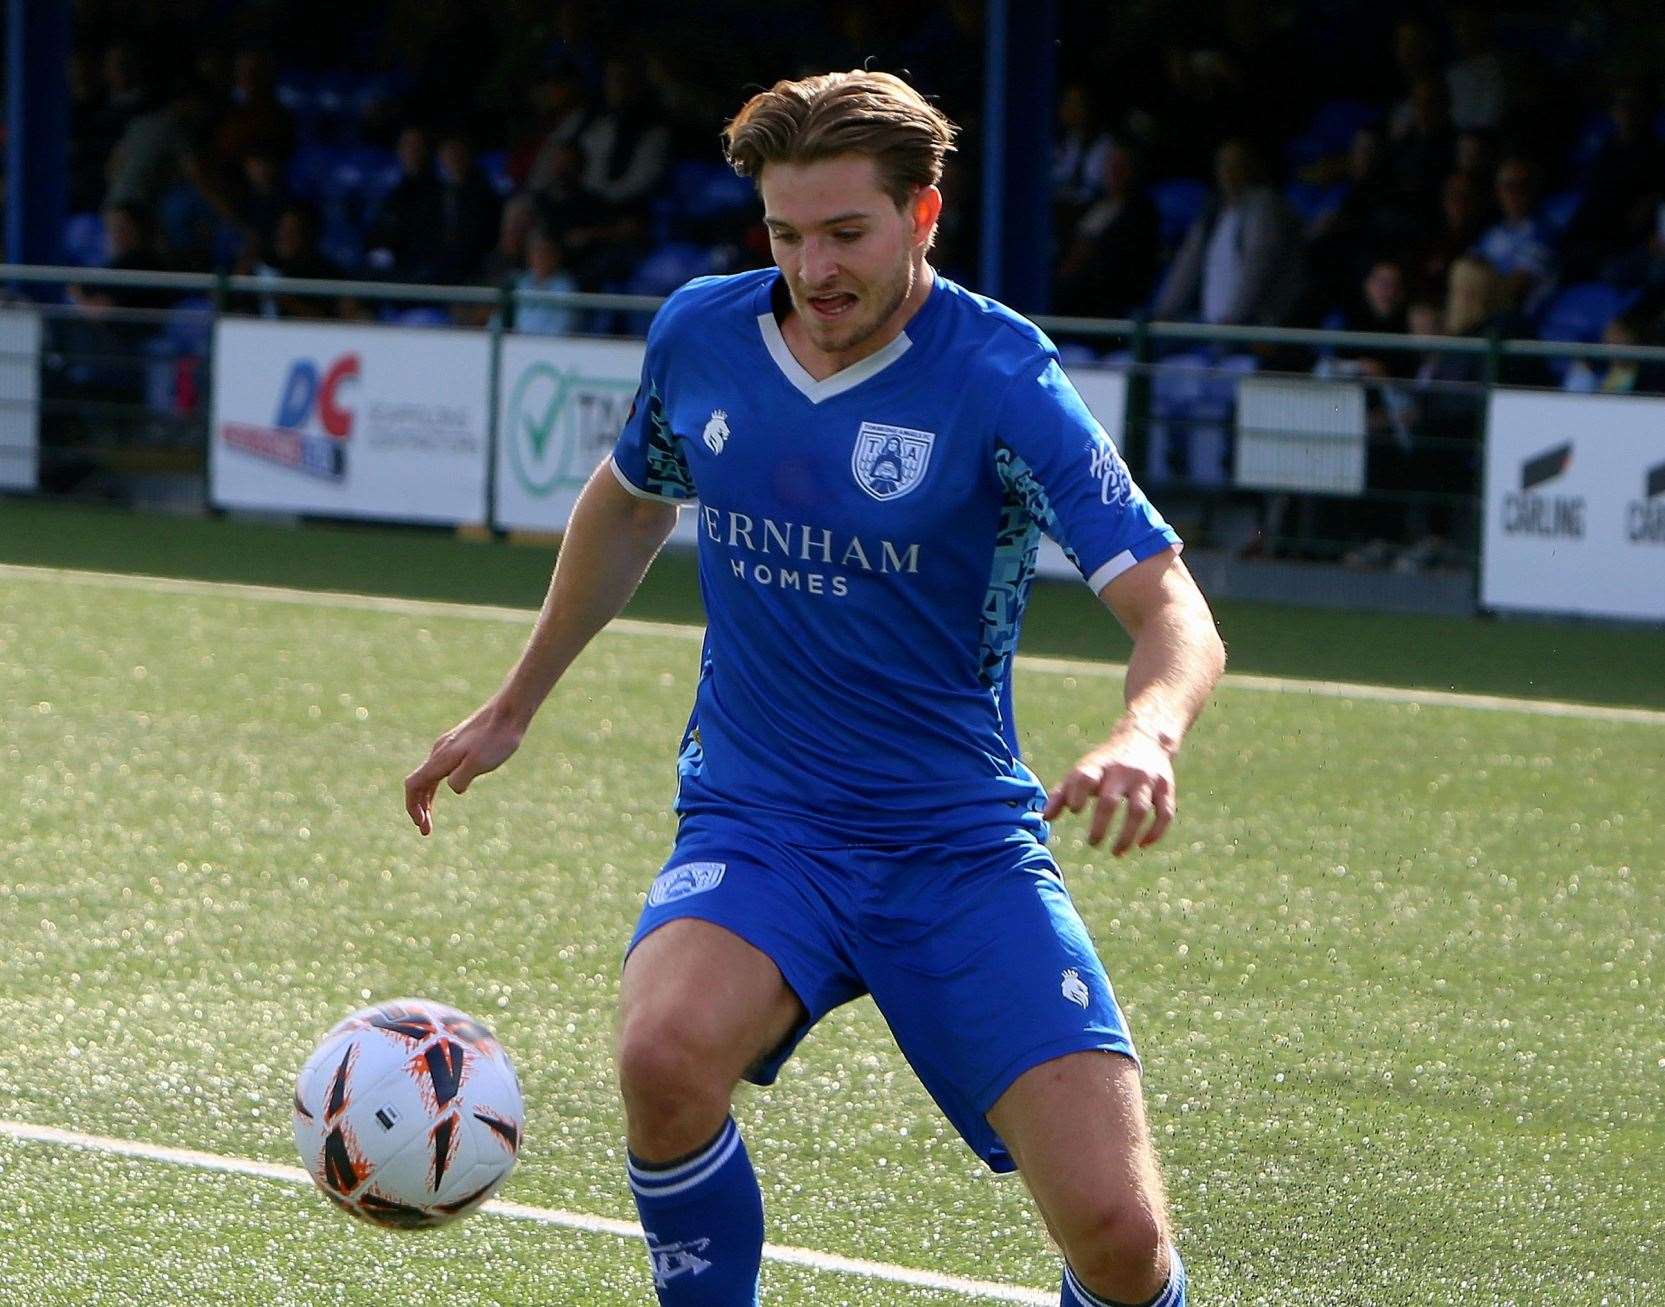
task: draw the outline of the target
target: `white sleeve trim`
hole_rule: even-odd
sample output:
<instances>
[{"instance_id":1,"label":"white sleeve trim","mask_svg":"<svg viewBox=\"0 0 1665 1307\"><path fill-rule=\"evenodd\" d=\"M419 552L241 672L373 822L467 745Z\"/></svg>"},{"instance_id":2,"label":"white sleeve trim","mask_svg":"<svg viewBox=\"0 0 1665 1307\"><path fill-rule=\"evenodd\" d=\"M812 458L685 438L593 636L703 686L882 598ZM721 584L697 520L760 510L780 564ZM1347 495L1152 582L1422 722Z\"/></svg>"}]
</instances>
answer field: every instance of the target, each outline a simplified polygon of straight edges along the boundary
<instances>
[{"instance_id":1,"label":"white sleeve trim","mask_svg":"<svg viewBox=\"0 0 1665 1307\"><path fill-rule=\"evenodd\" d=\"M627 476L614 458L610 456L608 462L609 466L620 485L635 497L656 502L667 503L676 506L698 502L695 497L680 498L652 493L635 485Z\"/></svg>"},{"instance_id":2,"label":"white sleeve trim","mask_svg":"<svg viewBox=\"0 0 1665 1307\"><path fill-rule=\"evenodd\" d=\"M1135 558L1131 550L1124 550L1105 562L1087 578L1086 583L1090 590L1096 595L1102 592L1103 588L1117 577L1135 565L1139 560ZM1176 554L1182 551L1183 545L1178 542L1166 546Z\"/></svg>"}]
</instances>

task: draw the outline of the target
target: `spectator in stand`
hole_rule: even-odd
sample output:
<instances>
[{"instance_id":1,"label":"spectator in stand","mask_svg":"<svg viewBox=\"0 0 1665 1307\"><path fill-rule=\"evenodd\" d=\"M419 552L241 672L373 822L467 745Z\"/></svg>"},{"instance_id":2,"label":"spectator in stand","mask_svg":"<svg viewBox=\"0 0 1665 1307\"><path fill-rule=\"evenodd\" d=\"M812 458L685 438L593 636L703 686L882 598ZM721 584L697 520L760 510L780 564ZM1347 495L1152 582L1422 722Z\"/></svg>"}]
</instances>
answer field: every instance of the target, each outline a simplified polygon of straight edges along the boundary
<instances>
[{"instance_id":1,"label":"spectator in stand","mask_svg":"<svg viewBox=\"0 0 1665 1307\"><path fill-rule=\"evenodd\" d=\"M1562 388L1583 393L1628 394L1634 393L1665 394L1665 364L1621 359L1605 360L1592 358L1575 360L1569 370ZM1651 315L1643 309L1633 308L1616 316L1604 329L1601 343L1620 346L1656 345L1661 344Z\"/></svg>"},{"instance_id":2,"label":"spectator in stand","mask_svg":"<svg viewBox=\"0 0 1665 1307\"><path fill-rule=\"evenodd\" d=\"M338 280L342 270L325 256L319 248L320 223L316 209L304 202L290 201L282 207L275 221L270 242L251 270L253 275L289 279ZM272 294L261 297L260 312L266 317L325 319L340 315L340 304L325 297L293 294Z\"/></svg>"},{"instance_id":3,"label":"spectator in stand","mask_svg":"<svg viewBox=\"0 0 1665 1307\"><path fill-rule=\"evenodd\" d=\"M527 241L526 269L515 281L516 290L562 292L575 292L578 288L577 280L563 267L565 256L556 233L542 227L535 227ZM567 335L577 331L579 313L574 308L545 304L536 304L517 301L514 323L516 332L545 335Z\"/></svg>"},{"instance_id":4,"label":"spectator in stand","mask_svg":"<svg viewBox=\"0 0 1665 1307\"><path fill-rule=\"evenodd\" d=\"M1411 130L1414 118L1412 91L1421 80L1439 77L1432 36L1424 22L1414 18L1399 20L1394 29L1393 42L1395 64L1405 92L1393 105L1388 114L1388 134L1397 141Z\"/></svg>"},{"instance_id":5,"label":"spectator in stand","mask_svg":"<svg viewBox=\"0 0 1665 1307\"><path fill-rule=\"evenodd\" d=\"M1188 232L1157 298L1154 315L1161 320L1195 316L1206 322L1239 325L1285 325L1294 320L1306 297L1307 279L1301 220L1285 198L1267 182L1259 159L1250 143L1237 138L1220 145L1215 158L1216 189L1202 215Z\"/></svg>"},{"instance_id":6,"label":"spectator in stand","mask_svg":"<svg viewBox=\"0 0 1665 1307\"><path fill-rule=\"evenodd\" d=\"M1355 292L1352 302L1344 309L1339 326L1350 333L1403 334L1407 331L1407 289L1404 268L1397 259L1380 259L1372 266ZM1334 358L1351 363L1354 374L1377 379L1393 376L1409 376L1415 369L1414 357L1407 351L1349 347L1344 344L1337 348Z\"/></svg>"},{"instance_id":7,"label":"spectator in stand","mask_svg":"<svg viewBox=\"0 0 1665 1307\"><path fill-rule=\"evenodd\" d=\"M1397 494L1411 487L1405 460L1411 441L1407 424L1410 402L1405 384L1416 372L1418 360L1413 351L1344 343L1316 369L1321 376L1362 380L1365 384L1367 447L1367 485L1371 496L1362 502L1320 504L1321 534L1328 539L1355 543L1342 558L1348 566L1383 566L1391 560L1395 543L1403 533L1405 509ZM1356 290L1340 324L1347 331L1399 335L1407 331L1406 281L1403 266L1386 258L1375 263Z\"/></svg>"},{"instance_id":8,"label":"spectator in stand","mask_svg":"<svg viewBox=\"0 0 1665 1307\"><path fill-rule=\"evenodd\" d=\"M646 205L664 177L669 161L669 130L660 119L657 108L634 61L616 57L607 61L604 73L603 106L579 134L578 141L583 158L582 184L586 194L609 208L613 217L645 214Z\"/></svg>"},{"instance_id":9,"label":"spectator in stand","mask_svg":"<svg viewBox=\"0 0 1665 1307\"><path fill-rule=\"evenodd\" d=\"M256 150L244 156L241 162L241 183L235 205L236 224L244 234L246 251L255 262L269 258L273 249L274 235L282 215L292 202L283 181L280 161L271 154Z\"/></svg>"},{"instance_id":10,"label":"spectator in stand","mask_svg":"<svg viewBox=\"0 0 1665 1307\"><path fill-rule=\"evenodd\" d=\"M576 153L579 137L589 122L591 113L582 82L574 71L557 68L540 79L540 112L542 116L542 129L527 162L524 185L528 191L542 192L565 182L566 158Z\"/></svg>"},{"instance_id":11,"label":"spectator in stand","mask_svg":"<svg viewBox=\"0 0 1665 1307\"><path fill-rule=\"evenodd\" d=\"M412 125L400 132L396 147L401 176L380 206L366 237L367 260L373 269L401 281L426 282L434 280L442 261L440 184L431 167L429 138L425 129Z\"/></svg>"},{"instance_id":12,"label":"spectator in stand","mask_svg":"<svg viewBox=\"0 0 1665 1307\"><path fill-rule=\"evenodd\" d=\"M1447 66L1445 73L1452 121L1459 131L1494 131L1502 126L1510 110L1510 86L1502 57L1495 48L1492 17L1486 9L1477 4L1467 4L1457 9L1452 19L1452 31L1458 57Z\"/></svg>"},{"instance_id":13,"label":"spectator in stand","mask_svg":"<svg viewBox=\"0 0 1665 1307\"><path fill-rule=\"evenodd\" d=\"M545 67L536 74L527 89L525 113L514 124L509 138L505 169L517 191L531 188L536 165L546 142L553 136L558 140L574 140L584 121L582 85L572 73L557 67Z\"/></svg>"},{"instance_id":14,"label":"spectator in stand","mask_svg":"<svg viewBox=\"0 0 1665 1307\"><path fill-rule=\"evenodd\" d=\"M1468 174L1454 172L1446 178L1441 188L1440 223L1438 230L1412 249L1409 270L1415 295L1444 301L1451 264L1472 249L1484 230L1484 214L1479 191Z\"/></svg>"},{"instance_id":15,"label":"spectator in stand","mask_svg":"<svg viewBox=\"0 0 1665 1307\"><path fill-rule=\"evenodd\" d=\"M478 165L467 137L456 131L443 136L439 146L438 159L441 256L437 275L445 282L467 281L478 275L495 240L500 224L501 202L489 179Z\"/></svg>"},{"instance_id":16,"label":"spectator in stand","mask_svg":"<svg viewBox=\"0 0 1665 1307\"><path fill-rule=\"evenodd\" d=\"M1130 148L1113 143L1101 157L1103 195L1082 215L1074 230L1056 272L1052 305L1058 313L1125 318L1145 309L1160 266L1160 220L1156 207L1141 181L1138 161Z\"/></svg>"},{"instance_id":17,"label":"spectator in stand","mask_svg":"<svg viewBox=\"0 0 1665 1307\"><path fill-rule=\"evenodd\" d=\"M150 215L135 202L108 206L103 213L106 260L103 266L112 269L134 271L166 270L169 264L158 248ZM121 286L86 287L71 285L67 289L70 300L91 317L99 317L104 309L147 309L164 307L174 301L172 293L148 288Z\"/></svg>"},{"instance_id":18,"label":"spectator in stand","mask_svg":"<svg viewBox=\"0 0 1665 1307\"><path fill-rule=\"evenodd\" d=\"M583 283L593 287L623 280L646 250L651 201L668 169L670 134L635 64L618 56L607 61L604 77L604 105L577 137L582 163L580 182L587 215L581 226L566 229L562 234L576 261L575 272Z\"/></svg>"},{"instance_id":19,"label":"spectator in stand","mask_svg":"<svg viewBox=\"0 0 1665 1307\"><path fill-rule=\"evenodd\" d=\"M1486 366L1483 354L1471 352L1432 351L1420 363L1411 392L1414 406L1407 421L1417 440L1410 452L1406 484L1421 496L1438 495L1437 499L1418 498L1411 508L1409 526L1413 544L1394 561L1395 570L1413 572L1439 565L1450 555L1449 541L1460 531L1466 531L1478 485L1478 451L1484 412L1482 383ZM1504 281L1488 262L1467 255L1452 262L1438 335L1469 338L1513 334L1517 320L1508 310ZM1424 334L1430 324L1419 315L1410 320L1414 334Z\"/></svg>"},{"instance_id":20,"label":"spectator in stand","mask_svg":"<svg viewBox=\"0 0 1665 1307\"><path fill-rule=\"evenodd\" d=\"M1501 213L1500 220L1483 235L1474 250L1503 277L1505 297L1508 307L1531 313L1550 288L1553 280L1554 256L1549 229L1538 215L1538 173L1532 161L1518 157L1504 159L1496 173L1496 200Z\"/></svg>"},{"instance_id":21,"label":"spectator in stand","mask_svg":"<svg viewBox=\"0 0 1665 1307\"><path fill-rule=\"evenodd\" d=\"M1058 112L1058 131L1053 143L1052 192L1056 230L1069 231L1101 194L1106 174L1106 158L1112 147L1111 135L1103 128L1100 112L1091 88L1082 81L1071 81L1064 89Z\"/></svg>"},{"instance_id":22,"label":"spectator in stand","mask_svg":"<svg viewBox=\"0 0 1665 1307\"><path fill-rule=\"evenodd\" d=\"M1610 132L1591 163L1583 188L1584 197L1564 239L1565 264L1573 279L1604 277L1624 283L1636 282L1641 274L1639 255L1653 232L1655 214L1665 191L1665 149L1653 132L1653 105L1643 85L1624 85L1615 92L1608 107Z\"/></svg>"},{"instance_id":23,"label":"spectator in stand","mask_svg":"<svg viewBox=\"0 0 1665 1307\"><path fill-rule=\"evenodd\" d=\"M482 264L478 279L481 283L499 286L512 285L526 265L527 245L533 230L539 223L538 202L529 194L522 192L509 198L502 206L496 242Z\"/></svg>"},{"instance_id":24,"label":"spectator in stand","mask_svg":"<svg viewBox=\"0 0 1665 1307\"><path fill-rule=\"evenodd\" d=\"M214 136L215 153L223 169L233 172L250 154L274 159L281 169L295 149L296 131L292 116L278 99L270 57L262 50L246 49L238 53L234 61L231 104L220 117Z\"/></svg>"},{"instance_id":25,"label":"spectator in stand","mask_svg":"<svg viewBox=\"0 0 1665 1307\"><path fill-rule=\"evenodd\" d=\"M1347 190L1339 204L1318 216L1309 230L1309 252L1319 284L1321 302L1327 306L1342 305L1355 294L1359 282L1383 252L1403 248L1413 239L1417 226L1415 217L1400 204L1388 175L1382 135L1376 127L1366 126L1355 131L1348 159Z\"/></svg>"},{"instance_id":26,"label":"spectator in stand","mask_svg":"<svg viewBox=\"0 0 1665 1307\"><path fill-rule=\"evenodd\" d=\"M1410 111L1402 130L1396 130L1389 146L1389 171L1399 203L1419 217L1431 214L1441 180L1452 171L1455 154L1455 135L1451 125L1445 84L1439 78L1424 76L1412 86L1409 99Z\"/></svg>"}]
</instances>

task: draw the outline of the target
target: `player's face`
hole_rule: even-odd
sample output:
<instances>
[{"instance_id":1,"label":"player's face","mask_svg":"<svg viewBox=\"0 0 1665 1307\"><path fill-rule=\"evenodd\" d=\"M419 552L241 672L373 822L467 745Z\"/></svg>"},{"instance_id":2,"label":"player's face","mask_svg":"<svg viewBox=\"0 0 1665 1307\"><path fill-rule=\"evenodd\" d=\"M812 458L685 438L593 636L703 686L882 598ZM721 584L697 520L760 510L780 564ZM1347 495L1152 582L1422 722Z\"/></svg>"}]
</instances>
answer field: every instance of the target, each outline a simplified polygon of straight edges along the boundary
<instances>
[{"instance_id":1,"label":"player's face","mask_svg":"<svg viewBox=\"0 0 1665 1307\"><path fill-rule=\"evenodd\" d=\"M803 164L771 163L763 171L761 190L774 260L783 272L796 316L812 347L846 365L881 347L897 334L920 275L924 254L941 199L934 188L926 188L901 210L879 184L875 164L870 157L850 155Z\"/></svg>"}]
</instances>

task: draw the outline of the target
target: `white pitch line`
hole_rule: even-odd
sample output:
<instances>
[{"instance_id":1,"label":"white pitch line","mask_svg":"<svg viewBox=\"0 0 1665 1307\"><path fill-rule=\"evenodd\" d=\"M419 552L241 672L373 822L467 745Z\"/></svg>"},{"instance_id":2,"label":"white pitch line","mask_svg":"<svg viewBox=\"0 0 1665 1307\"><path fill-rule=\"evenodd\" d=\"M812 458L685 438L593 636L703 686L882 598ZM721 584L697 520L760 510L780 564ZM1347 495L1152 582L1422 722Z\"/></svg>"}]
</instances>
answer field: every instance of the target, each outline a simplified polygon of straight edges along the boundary
<instances>
[{"instance_id":1,"label":"white pitch line","mask_svg":"<svg viewBox=\"0 0 1665 1307\"><path fill-rule=\"evenodd\" d=\"M0 564L0 581L10 580L95 585L154 593L242 599L404 615L530 624L537 610L268 586ZM1228 672L1221 684L1230 689L1521 714L1533 716L1665 726L1665 711L1635 707L1620 707L1492 695ZM1019 654L1016 664L1025 671L1079 677L1121 679L1127 669L1121 663ZM692 641L703 640L704 628L692 625L616 618L605 631L627 636L652 636Z\"/></svg>"},{"instance_id":2,"label":"white pitch line","mask_svg":"<svg viewBox=\"0 0 1665 1307\"><path fill-rule=\"evenodd\" d=\"M268 1179L298 1185L312 1186L311 1177L299 1167L224 1156L207 1152L112 1138L22 1122L0 1121L0 1134L22 1142L74 1148L185 1167ZM764 1244L764 1259L814 1270L941 1290L982 1299L1056 1307L1057 1293L945 1274L788 1246ZM491 1200L478 1209L484 1213L577 1231L640 1240L644 1235L638 1223L499 1200Z\"/></svg>"}]
</instances>

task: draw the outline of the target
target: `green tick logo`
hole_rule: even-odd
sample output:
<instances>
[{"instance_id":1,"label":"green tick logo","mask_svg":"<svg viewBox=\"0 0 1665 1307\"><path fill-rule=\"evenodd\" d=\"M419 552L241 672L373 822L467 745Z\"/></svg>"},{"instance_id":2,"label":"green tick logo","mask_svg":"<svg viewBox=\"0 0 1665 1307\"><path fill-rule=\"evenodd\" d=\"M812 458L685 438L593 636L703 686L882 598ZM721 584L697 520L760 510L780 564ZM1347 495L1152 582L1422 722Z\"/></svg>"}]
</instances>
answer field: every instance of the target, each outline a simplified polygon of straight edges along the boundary
<instances>
[{"instance_id":1,"label":"green tick logo","mask_svg":"<svg viewBox=\"0 0 1665 1307\"><path fill-rule=\"evenodd\" d=\"M548 363L538 362L525 367L511 391L505 436L516 481L532 496L544 497L558 490L580 488L597 463L611 449L624 422L636 382L620 378L586 377L576 370L565 372Z\"/></svg>"}]
</instances>

